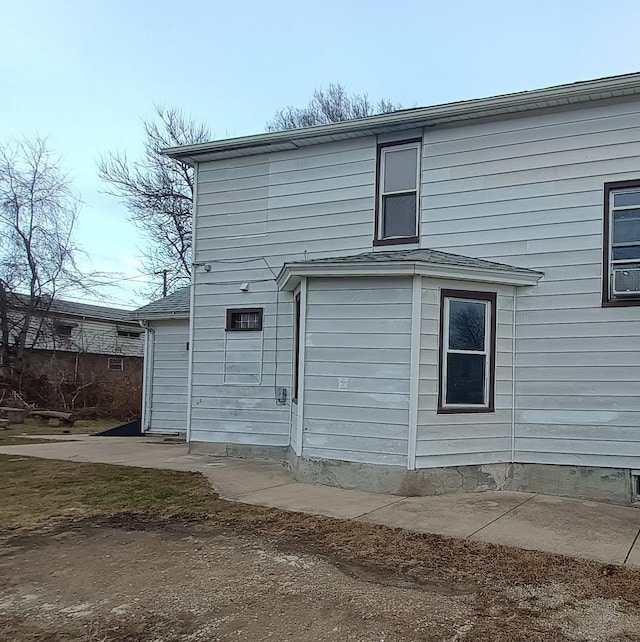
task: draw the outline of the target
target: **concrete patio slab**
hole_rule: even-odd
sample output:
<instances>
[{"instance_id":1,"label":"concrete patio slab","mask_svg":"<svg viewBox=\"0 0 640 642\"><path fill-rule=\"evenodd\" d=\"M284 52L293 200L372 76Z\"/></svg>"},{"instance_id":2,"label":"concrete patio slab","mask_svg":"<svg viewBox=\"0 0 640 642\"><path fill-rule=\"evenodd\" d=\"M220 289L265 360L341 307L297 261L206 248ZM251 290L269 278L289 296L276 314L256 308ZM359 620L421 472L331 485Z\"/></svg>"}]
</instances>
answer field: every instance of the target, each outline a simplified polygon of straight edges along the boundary
<instances>
[{"instance_id":1,"label":"concrete patio slab","mask_svg":"<svg viewBox=\"0 0 640 642\"><path fill-rule=\"evenodd\" d=\"M594 502L542 495L538 495L476 533L473 539L530 549L535 549L577 557L588 558L608 563L623 564L640 529L640 513L637 509Z\"/></svg>"},{"instance_id":2,"label":"concrete patio slab","mask_svg":"<svg viewBox=\"0 0 640 642\"><path fill-rule=\"evenodd\" d=\"M295 482L291 482L274 488L260 490L238 496L236 500L244 503L269 506L286 510L310 513L341 518L354 518L371 511L401 500L398 496L377 494Z\"/></svg>"},{"instance_id":3,"label":"concrete patio slab","mask_svg":"<svg viewBox=\"0 0 640 642\"><path fill-rule=\"evenodd\" d=\"M201 472L222 497L236 501L341 518L349 518L422 532L430 532L592 559L604 562L640 566L640 509L580 500L507 491L470 493L408 498L296 482L282 463L202 455L189 455L186 444L154 437L93 437L86 435L69 435L53 443L38 443L0 447L0 454L82 462L92 462Z\"/></svg>"},{"instance_id":4,"label":"concrete patio slab","mask_svg":"<svg viewBox=\"0 0 640 642\"><path fill-rule=\"evenodd\" d=\"M638 535L628 555L626 563L629 567L630 566L640 567L640 529Z\"/></svg>"},{"instance_id":5,"label":"concrete patio slab","mask_svg":"<svg viewBox=\"0 0 640 642\"><path fill-rule=\"evenodd\" d=\"M419 532L434 533L465 538L498 519L534 497L534 494L506 491L489 491L481 493L454 494L426 497L415 497L407 498L369 513L361 517L361 521L400 527Z\"/></svg>"}]
</instances>

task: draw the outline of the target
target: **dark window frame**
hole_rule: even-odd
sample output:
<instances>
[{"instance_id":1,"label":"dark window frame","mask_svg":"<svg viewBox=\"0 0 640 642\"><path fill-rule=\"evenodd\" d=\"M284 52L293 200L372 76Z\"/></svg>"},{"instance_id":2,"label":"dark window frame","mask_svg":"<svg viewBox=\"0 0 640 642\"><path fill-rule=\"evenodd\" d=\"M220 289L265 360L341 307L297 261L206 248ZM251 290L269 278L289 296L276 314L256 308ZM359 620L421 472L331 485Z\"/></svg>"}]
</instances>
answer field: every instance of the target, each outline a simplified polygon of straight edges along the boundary
<instances>
[{"instance_id":1,"label":"dark window frame","mask_svg":"<svg viewBox=\"0 0 640 642\"><path fill-rule=\"evenodd\" d=\"M610 265L611 237L610 233L611 227L611 193L616 191L636 188L640 188L640 179L636 180L632 180L604 183L604 190L603 242L602 267L602 307L627 307L640 306L640 296L634 297L617 298L611 295L611 276Z\"/></svg>"},{"instance_id":2,"label":"dark window frame","mask_svg":"<svg viewBox=\"0 0 640 642\"><path fill-rule=\"evenodd\" d=\"M379 143L378 142L376 157L376 182L374 227L373 246L381 246L419 243L420 227L420 197L421 167L422 147L423 141L422 137ZM416 188L416 235L409 237L387 238L381 238L379 234L381 227L383 213L380 208L382 179L381 173L382 167L382 151L386 148L405 145L418 144L418 155L419 163Z\"/></svg>"},{"instance_id":3,"label":"dark window frame","mask_svg":"<svg viewBox=\"0 0 640 642\"><path fill-rule=\"evenodd\" d=\"M64 323L54 322L53 327L54 333L56 337L67 338L72 338L73 330L78 324L68 323Z\"/></svg>"},{"instance_id":4,"label":"dark window frame","mask_svg":"<svg viewBox=\"0 0 640 642\"><path fill-rule=\"evenodd\" d=\"M230 308L226 310L226 323L225 330L228 332L258 332L263 330L263 322L264 308ZM234 327L233 319L236 314L258 314L259 327L245 328Z\"/></svg>"},{"instance_id":5,"label":"dark window frame","mask_svg":"<svg viewBox=\"0 0 640 642\"><path fill-rule=\"evenodd\" d=\"M131 330L117 329L117 336L120 337L125 338L140 339L142 333L141 331Z\"/></svg>"},{"instance_id":6,"label":"dark window frame","mask_svg":"<svg viewBox=\"0 0 640 642\"><path fill-rule=\"evenodd\" d=\"M124 357L108 357L107 362L107 370L112 371L120 371L120 372L124 371ZM119 367L112 367L112 363L119 363Z\"/></svg>"},{"instance_id":7,"label":"dark window frame","mask_svg":"<svg viewBox=\"0 0 640 642\"><path fill-rule=\"evenodd\" d=\"M490 413L495 412L495 378L496 356L497 316L497 292L442 289L440 299L439 340L438 387L437 414ZM488 302L490 306L489 343L487 354L488 366L488 384L487 405L479 406L445 406L444 381L444 359L446 358L445 341L448 337L448 328L445 328L445 310L446 300L451 298L474 301Z\"/></svg>"}]
</instances>

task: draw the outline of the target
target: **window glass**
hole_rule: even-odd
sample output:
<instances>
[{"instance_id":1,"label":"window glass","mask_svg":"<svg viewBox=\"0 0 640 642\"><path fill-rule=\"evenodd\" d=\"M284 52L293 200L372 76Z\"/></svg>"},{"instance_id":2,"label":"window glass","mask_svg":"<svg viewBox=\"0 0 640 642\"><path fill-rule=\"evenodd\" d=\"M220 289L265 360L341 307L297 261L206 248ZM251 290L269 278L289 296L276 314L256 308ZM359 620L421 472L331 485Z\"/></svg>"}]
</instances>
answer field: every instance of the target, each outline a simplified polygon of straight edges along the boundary
<instances>
[{"instance_id":1,"label":"window glass","mask_svg":"<svg viewBox=\"0 0 640 642\"><path fill-rule=\"evenodd\" d=\"M450 300L449 305L449 350L462 350L485 351L485 314L486 304L482 302Z\"/></svg>"},{"instance_id":2,"label":"window glass","mask_svg":"<svg viewBox=\"0 0 640 642\"><path fill-rule=\"evenodd\" d=\"M250 312L246 313L235 313L233 319L233 327L236 329L258 329L260 326L260 317L259 313L255 312Z\"/></svg>"},{"instance_id":3,"label":"window glass","mask_svg":"<svg viewBox=\"0 0 640 642\"><path fill-rule=\"evenodd\" d=\"M486 356L482 354L470 354L448 353L447 360L446 403L454 405L481 405L485 403L485 378Z\"/></svg>"},{"instance_id":4,"label":"window glass","mask_svg":"<svg viewBox=\"0 0 640 642\"><path fill-rule=\"evenodd\" d=\"M612 258L614 261L631 260L636 260L640 261L640 245L631 246L613 247Z\"/></svg>"},{"instance_id":5,"label":"window glass","mask_svg":"<svg viewBox=\"0 0 640 642\"><path fill-rule=\"evenodd\" d=\"M386 151L384 157L384 178L383 193L415 190L417 183L417 157L418 149L414 146L413 148L390 151Z\"/></svg>"},{"instance_id":6,"label":"window glass","mask_svg":"<svg viewBox=\"0 0 640 642\"><path fill-rule=\"evenodd\" d=\"M621 192L614 194L614 207L640 206L640 190L635 192Z\"/></svg>"},{"instance_id":7,"label":"window glass","mask_svg":"<svg viewBox=\"0 0 640 642\"><path fill-rule=\"evenodd\" d=\"M634 210L623 210L614 212L613 229L613 243L631 243L640 242L640 210L632 209Z\"/></svg>"},{"instance_id":8,"label":"window glass","mask_svg":"<svg viewBox=\"0 0 640 642\"><path fill-rule=\"evenodd\" d=\"M383 225L383 238L402 237L410 237L416 235L416 193L384 196L383 201L384 216Z\"/></svg>"}]
</instances>

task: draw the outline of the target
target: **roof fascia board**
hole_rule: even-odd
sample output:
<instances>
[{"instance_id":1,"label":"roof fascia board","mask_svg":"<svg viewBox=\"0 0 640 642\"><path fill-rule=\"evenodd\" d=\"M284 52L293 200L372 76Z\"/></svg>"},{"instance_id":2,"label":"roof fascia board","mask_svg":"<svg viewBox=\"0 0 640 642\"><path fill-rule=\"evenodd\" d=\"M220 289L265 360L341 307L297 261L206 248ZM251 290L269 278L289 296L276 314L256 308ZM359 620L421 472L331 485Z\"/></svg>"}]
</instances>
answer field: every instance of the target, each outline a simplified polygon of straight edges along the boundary
<instances>
[{"instance_id":1,"label":"roof fascia board","mask_svg":"<svg viewBox=\"0 0 640 642\"><path fill-rule=\"evenodd\" d=\"M342 138L371 135L394 128L399 129L410 126L426 126L570 105L640 93L640 73L626 75L568 84L541 89L399 111L365 118L306 128L261 134L164 149L166 156L192 163L199 156L209 154L246 155L297 148L302 145L322 142L327 137L334 136Z\"/></svg>"},{"instance_id":2,"label":"roof fascia board","mask_svg":"<svg viewBox=\"0 0 640 642\"><path fill-rule=\"evenodd\" d=\"M316 265L308 264L293 264L285 265L276 281L281 290L293 290L299 283L302 277L334 277L399 276L418 275L426 277L520 286L529 286L536 285L543 276L543 273L502 270L494 270L490 268L484 268L449 265L440 265L421 262L408 261L397 264L389 262L366 263L320 264Z\"/></svg>"},{"instance_id":3,"label":"roof fascia board","mask_svg":"<svg viewBox=\"0 0 640 642\"><path fill-rule=\"evenodd\" d=\"M136 313L134 315L137 324L137 320L147 320L151 321L156 320L189 319L189 312L157 312L155 313L144 313L140 314Z\"/></svg>"}]
</instances>

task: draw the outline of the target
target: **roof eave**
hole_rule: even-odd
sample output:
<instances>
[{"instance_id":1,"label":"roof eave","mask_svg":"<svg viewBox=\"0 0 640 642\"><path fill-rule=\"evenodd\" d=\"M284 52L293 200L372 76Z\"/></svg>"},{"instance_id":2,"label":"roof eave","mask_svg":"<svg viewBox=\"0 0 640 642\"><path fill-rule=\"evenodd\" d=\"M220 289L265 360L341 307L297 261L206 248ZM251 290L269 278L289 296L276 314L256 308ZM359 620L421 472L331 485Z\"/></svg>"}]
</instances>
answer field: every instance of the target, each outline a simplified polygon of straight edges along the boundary
<instances>
[{"instance_id":1,"label":"roof eave","mask_svg":"<svg viewBox=\"0 0 640 642\"><path fill-rule=\"evenodd\" d=\"M398 276L420 275L426 277L518 286L532 286L537 284L544 275L540 272L520 269L508 270L483 267L433 264L423 261L405 261L403 262L375 262L329 263L313 264L297 263L285 264L276 280L278 286L281 290L293 291L304 277L339 277Z\"/></svg>"},{"instance_id":2,"label":"roof eave","mask_svg":"<svg viewBox=\"0 0 640 642\"><path fill-rule=\"evenodd\" d=\"M137 322L138 320L147 321L162 320L185 319L189 319L190 316L188 311L184 312L167 312L145 313L140 314L136 312L132 318Z\"/></svg>"},{"instance_id":3,"label":"roof eave","mask_svg":"<svg viewBox=\"0 0 640 642\"><path fill-rule=\"evenodd\" d=\"M412 109L402 110L364 118L318 126L248 136L191 145L168 148L162 151L169 157L189 163L226 157L247 155L292 149L311 144L370 135L415 126L430 126L564 106L640 93L640 73L630 74L562 85L554 87Z\"/></svg>"}]
</instances>

